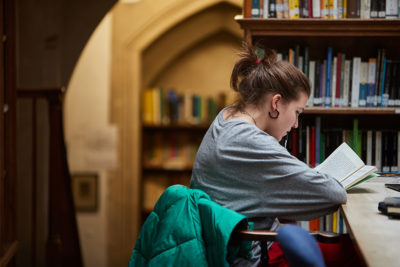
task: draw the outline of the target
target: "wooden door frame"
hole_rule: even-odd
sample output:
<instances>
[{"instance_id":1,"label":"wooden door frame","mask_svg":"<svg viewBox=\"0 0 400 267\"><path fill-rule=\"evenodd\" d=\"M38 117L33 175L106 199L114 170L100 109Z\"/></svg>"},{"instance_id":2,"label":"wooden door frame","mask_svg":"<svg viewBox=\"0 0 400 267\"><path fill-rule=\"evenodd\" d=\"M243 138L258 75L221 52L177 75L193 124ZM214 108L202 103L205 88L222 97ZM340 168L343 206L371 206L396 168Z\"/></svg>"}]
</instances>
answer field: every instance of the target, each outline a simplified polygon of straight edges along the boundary
<instances>
[{"instance_id":1,"label":"wooden door frame","mask_svg":"<svg viewBox=\"0 0 400 267\"><path fill-rule=\"evenodd\" d=\"M0 35L1 41L1 50L0 55L2 67L2 71L0 75L0 113L1 111L0 120L1 127L0 134L0 150L1 148L0 157L0 189L0 266L11 266L15 265L15 256L17 251L18 245L16 238L16 140L16 27L16 12L15 1L1 0L0 12L2 26Z\"/></svg>"}]
</instances>

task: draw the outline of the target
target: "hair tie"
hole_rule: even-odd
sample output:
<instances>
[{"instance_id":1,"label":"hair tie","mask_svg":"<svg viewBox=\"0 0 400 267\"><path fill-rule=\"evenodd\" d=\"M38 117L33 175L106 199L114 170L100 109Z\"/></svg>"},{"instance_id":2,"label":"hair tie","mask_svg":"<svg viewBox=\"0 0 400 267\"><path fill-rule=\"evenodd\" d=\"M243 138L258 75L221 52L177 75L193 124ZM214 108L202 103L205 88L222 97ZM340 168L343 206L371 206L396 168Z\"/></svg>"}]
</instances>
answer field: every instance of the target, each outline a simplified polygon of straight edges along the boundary
<instances>
[{"instance_id":1,"label":"hair tie","mask_svg":"<svg viewBox=\"0 0 400 267\"><path fill-rule=\"evenodd\" d=\"M261 61L260 57L259 59L256 60L255 64L258 65Z\"/></svg>"}]
</instances>

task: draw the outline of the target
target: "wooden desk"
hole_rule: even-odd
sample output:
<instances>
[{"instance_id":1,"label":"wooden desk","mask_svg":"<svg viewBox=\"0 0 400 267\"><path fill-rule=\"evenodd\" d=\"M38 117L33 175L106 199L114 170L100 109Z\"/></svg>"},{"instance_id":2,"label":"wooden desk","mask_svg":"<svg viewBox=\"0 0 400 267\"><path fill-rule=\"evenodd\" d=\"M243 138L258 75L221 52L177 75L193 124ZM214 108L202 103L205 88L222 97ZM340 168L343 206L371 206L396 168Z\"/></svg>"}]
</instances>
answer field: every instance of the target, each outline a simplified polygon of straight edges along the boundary
<instances>
[{"instance_id":1,"label":"wooden desk","mask_svg":"<svg viewBox=\"0 0 400 267\"><path fill-rule=\"evenodd\" d=\"M342 205L340 209L351 237L356 243L359 248L362 255L367 266L400 266L400 220L389 219L386 215L382 215L378 210L378 202L389 196L400 196L400 192L385 188L384 183L400 183L400 177L396 178L386 178L376 177L348 191L348 200L346 204Z\"/></svg>"}]
</instances>

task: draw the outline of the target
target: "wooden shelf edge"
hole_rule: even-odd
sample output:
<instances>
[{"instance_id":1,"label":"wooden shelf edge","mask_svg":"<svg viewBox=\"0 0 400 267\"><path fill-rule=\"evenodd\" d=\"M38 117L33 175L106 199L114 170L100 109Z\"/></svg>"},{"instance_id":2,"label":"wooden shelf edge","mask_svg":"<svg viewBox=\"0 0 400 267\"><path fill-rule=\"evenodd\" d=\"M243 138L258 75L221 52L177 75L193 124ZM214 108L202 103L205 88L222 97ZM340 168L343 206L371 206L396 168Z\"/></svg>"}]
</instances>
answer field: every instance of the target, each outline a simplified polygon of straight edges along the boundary
<instances>
[{"instance_id":1,"label":"wooden shelf edge","mask_svg":"<svg viewBox=\"0 0 400 267\"><path fill-rule=\"evenodd\" d=\"M304 110L304 114L338 114L361 115L400 115L400 107L395 108L391 108L369 107L361 107L357 108L345 107L308 107Z\"/></svg>"},{"instance_id":2,"label":"wooden shelf edge","mask_svg":"<svg viewBox=\"0 0 400 267\"><path fill-rule=\"evenodd\" d=\"M158 172L156 171L169 172L187 172L192 171L192 165L187 165L189 166L179 167L174 167L156 166L144 166L142 167L143 171L151 171Z\"/></svg>"},{"instance_id":3,"label":"wooden shelf edge","mask_svg":"<svg viewBox=\"0 0 400 267\"><path fill-rule=\"evenodd\" d=\"M266 19L258 18L243 18L243 15L239 15L234 18L240 25L242 29L250 31L252 36L335 36L353 36L365 37L386 36L391 37L396 36L400 36L400 19L304 19L282 19L270 18Z\"/></svg>"},{"instance_id":4,"label":"wooden shelf edge","mask_svg":"<svg viewBox=\"0 0 400 267\"><path fill-rule=\"evenodd\" d=\"M208 129L210 125L208 124L170 124L166 125L158 124L142 124L142 128L145 130L206 130Z\"/></svg>"}]
</instances>

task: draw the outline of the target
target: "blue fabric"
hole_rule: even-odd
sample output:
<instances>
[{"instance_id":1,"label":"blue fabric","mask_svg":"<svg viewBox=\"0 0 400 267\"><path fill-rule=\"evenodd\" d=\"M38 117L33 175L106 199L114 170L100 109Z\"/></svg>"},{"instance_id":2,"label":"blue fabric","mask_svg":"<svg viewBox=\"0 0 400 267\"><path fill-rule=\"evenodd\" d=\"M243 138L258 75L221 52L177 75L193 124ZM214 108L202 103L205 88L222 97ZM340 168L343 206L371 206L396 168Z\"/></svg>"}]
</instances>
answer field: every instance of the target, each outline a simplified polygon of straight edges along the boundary
<instances>
[{"instance_id":1,"label":"blue fabric","mask_svg":"<svg viewBox=\"0 0 400 267\"><path fill-rule=\"evenodd\" d=\"M294 225L285 225L278 229L277 239L284 253L285 258L287 259L291 267L308 267L312 266L325 267L324 260L322 254L315 238L310 235L307 231L298 226Z\"/></svg>"}]
</instances>

